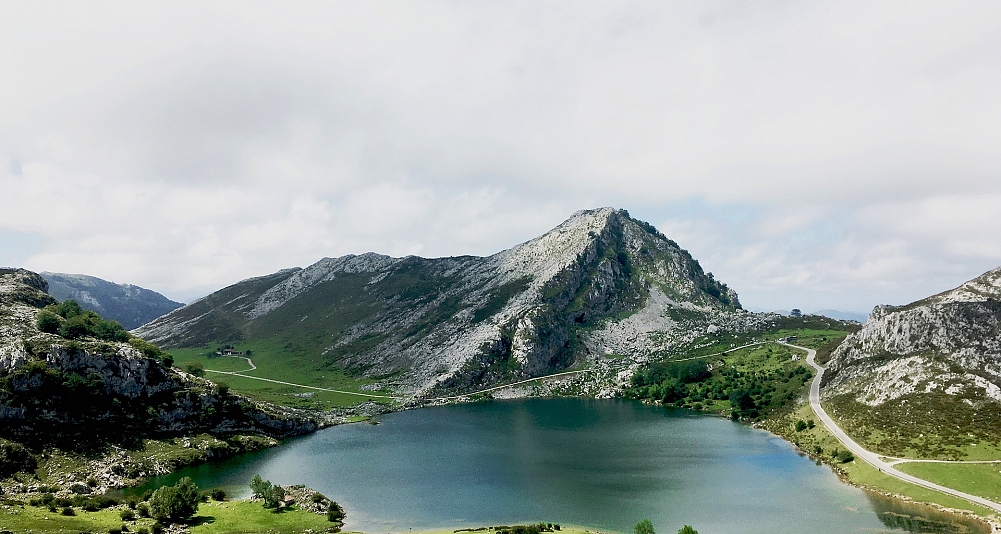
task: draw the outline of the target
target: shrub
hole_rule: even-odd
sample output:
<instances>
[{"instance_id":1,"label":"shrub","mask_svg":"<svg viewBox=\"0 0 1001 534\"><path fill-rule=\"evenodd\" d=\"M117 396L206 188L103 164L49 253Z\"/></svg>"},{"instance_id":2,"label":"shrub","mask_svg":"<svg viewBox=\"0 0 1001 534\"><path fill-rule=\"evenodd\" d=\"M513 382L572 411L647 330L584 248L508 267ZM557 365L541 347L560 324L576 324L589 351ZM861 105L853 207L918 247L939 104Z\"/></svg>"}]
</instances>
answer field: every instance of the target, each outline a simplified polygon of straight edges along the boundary
<instances>
[{"instance_id":1,"label":"shrub","mask_svg":"<svg viewBox=\"0 0 1001 534\"><path fill-rule=\"evenodd\" d=\"M163 356L162 361L163 365L168 368L173 366L174 361L173 357L169 356L170 355L167 355Z\"/></svg>"},{"instance_id":2,"label":"shrub","mask_svg":"<svg viewBox=\"0 0 1001 534\"><path fill-rule=\"evenodd\" d=\"M796 432L801 432L807 429L808 425L805 421L801 420L797 420L795 424L795 428Z\"/></svg>"},{"instance_id":3,"label":"shrub","mask_svg":"<svg viewBox=\"0 0 1001 534\"><path fill-rule=\"evenodd\" d=\"M331 522L342 523L346 515L342 507L335 502L331 501L328 506L327 513L327 519Z\"/></svg>"},{"instance_id":4,"label":"shrub","mask_svg":"<svg viewBox=\"0 0 1001 534\"><path fill-rule=\"evenodd\" d=\"M89 487L93 488L97 486L98 485L98 481L97 479L93 477L89 477L86 482Z\"/></svg>"},{"instance_id":5,"label":"shrub","mask_svg":"<svg viewBox=\"0 0 1001 534\"><path fill-rule=\"evenodd\" d=\"M848 463L854 461L855 457L850 451L846 450L837 452L836 458L839 462L844 463Z\"/></svg>"},{"instance_id":6,"label":"shrub","mask_svg":"<svg viewBox=\"0 0 1001 534\"><path fill-rule=\"evenodd\" d=\"M184 477L174 486L163 486L157 489L150 498L149 506L152 517L159 522L178 522L190 518L198 509L199 493L197 487L189 477Z\"/></svg>"},{"instance_id":7,"label":"shrub","mask_svg":"<svg viewBox=\"0 0 1001 534\"><path fill-rule=\"evenodd\" d=\"M152 534L162 534L164 530L164 526L160 523L156 522L151 526L151 530Z\"/></svg>"},{"instance_id":8,"label":"shrub","mask_svg":"<svg viewBox=\"0 0 1001 534\"><path fill-rule=\"evenodd\" d=\"M123 530L121 527L113 527L109 529L108 533L111 534L122 534Z\"/></svg>"},{"instance_id":9,"label":"shrub","mask_svg":"<svg viewBox=\"0 0 1001 534\"><path fill-rule=\"evenodd\" d=\"M698 534L698 532L692 527L688 525L684 525L679 531L678 534Z\"/></svg>"},{"instance_id":10,"label":"shrub","mask_svg":"<svg viewBox=\"0 0 1001 534\"><path fill-rule=\"evenodd\" d=\"M210 493L212 499L218 501L222 501L225 499L226 495L225 491L219 488L214 488Z\"/></svg>"},{"instance_id":11,"label":"shrub","mask_svg":"<svg viewBox=\"0 0 1001 534\"><path fill-rule=\"evenodd\" d=\"M57 314L43 308L38 314L36 323L39 331L52 334L58 333L62 323L62 319Z\"/></svg>"},{"instance_id":12,"label":"shrub","mask_svg":"<svg viewBox=\"0 0 1001 534\"><path fill-rule=\"evenodd\" d=\"M70 507L65 507L60 511L61 515L68 516L72 516L76 515L74 510Z\"/></svg>"},{"instance_id":13,"label":"shrub","mask_svg":"<svg viewBox=\"0 0 1001 534\"><path fill-rule=\"evenodd\" d=\"M311 497L311 501L315 504L318 504L323 502L326 498L321 494L317 492L314 492Z\"/></svg>"},{"instance_id":14,"label":"shrub","mask_svg":"<svg viewBox=\"0 0 1001 534\"><path fill-rule=\"evenodd\" d=\"M195 376L201 377L205 375L204 367L202 363L197 361L192 361L185 364L185 370L189 373Z\"/></svg>"},{"instance_id":15,"label":"shrub","mask_svg":"<svg viewBox=\"0 0 1001 534\"><path fill-rule=\"evenodd\" d=\"M23 445L5 440L0 439L0 479L9 477L18 472L33 472L37 467L37 463L35 459Z\"/></svg>"},{"instance_id":16,"label":"shrub","mask_svg":"<svg viewBox=\"0 0 1001 534\"><path fill-rule=\"evenodd\" d=\"M143 527L139 527L135 532L137 533L135 534L149 534L149 530L147 528Z\"/></svg>"},{"instance_id":17,"label":"shrub","mask_svg":"<svg viewBox=\"0 0 1001 534\"><path fill-rule=\"evenodd\" d=\"M120 516L123 521L133 521L136 519L136 515L134 511L130 509L126 508L120 512Z\"/></svg>"},{"instance_id":18,"label":"shrub","mask_svg":"<svg viewBox=\"0 0 1001 534\"><path fill-rule=\"evenodd\" d=\"M150 512L149 507L145 502L137 503L136 510L139 516L139 517L146 518L152 517Z\"/></svg>"}]
</instances>

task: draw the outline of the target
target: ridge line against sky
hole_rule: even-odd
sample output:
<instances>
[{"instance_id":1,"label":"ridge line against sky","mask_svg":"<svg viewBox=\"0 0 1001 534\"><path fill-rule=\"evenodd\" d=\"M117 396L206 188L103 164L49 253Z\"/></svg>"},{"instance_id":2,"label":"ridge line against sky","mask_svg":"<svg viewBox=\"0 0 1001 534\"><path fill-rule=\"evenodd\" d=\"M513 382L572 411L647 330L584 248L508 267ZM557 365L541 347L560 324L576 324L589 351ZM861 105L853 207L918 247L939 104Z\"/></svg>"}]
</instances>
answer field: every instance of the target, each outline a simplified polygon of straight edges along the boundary
<instances>
[{"instance_id":1,"label":"ridge line against sky","mask_svg":"<svg viewBox=\"0 0 1001 534\"><path fill-rule=\"evenodd\" d=\"M1001 43L1001 4L994 2L920 3L650 2L461 2L362 2L91 3L8 2L0 5L0 264L86 275L144 286L185 302L236 281L333 256L371 251L397 256L489 255L547 232L577 210L613 205L655 225L736 290L749 308L867 310L880 303L903 304L953 287L1001 264Z\"/></svg>"}]
</instances>

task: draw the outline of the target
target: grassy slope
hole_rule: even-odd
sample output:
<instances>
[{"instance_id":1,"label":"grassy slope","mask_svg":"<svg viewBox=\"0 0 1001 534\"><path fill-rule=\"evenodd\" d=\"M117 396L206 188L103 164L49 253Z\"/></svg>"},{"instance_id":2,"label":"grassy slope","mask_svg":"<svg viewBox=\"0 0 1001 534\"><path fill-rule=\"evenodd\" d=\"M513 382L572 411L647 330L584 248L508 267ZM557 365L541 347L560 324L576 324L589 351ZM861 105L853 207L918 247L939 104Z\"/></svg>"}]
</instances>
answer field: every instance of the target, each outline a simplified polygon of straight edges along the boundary
<instances>
[{"instance_id":1,"label":"grassy slope","mask_svg":"<svg viewBox=\"0 0 1001 534\"><path fill-rule=\"evenodd\" d=\"M895 466L900 470L918 477L1001 503L1001 464L952 464L930 463L905 463Z\"/></svg>"},{"instance_id":2,"label":"grassy slope","mask_svg":"<svg viewBox=\"0 0 1001 534\"><path fill-rule=\"evenodd\" d=\"M360 386L376 382L370 379L356 378L337 368L326 368L307 352L277 341L252 341L232 344L240 351L251 350L251 359L258 368L250 372L246 359L230 357L208 357L221 343L195 348L182 348L170 349L169 353L175 358L175 365L183 369L187 363L198 361L206 369L231 372L236 371L246 375L317 387L362 393ZM351 395L322 391L215 373L206 373L206 378L229 385L232 391L257 399L287 406L317 408L322 409L341 406L349 406L371 399L366 396ZM385 394L385 392L372 391L376 394ZM373 397L377 402L383 400Z\"/></svg>"},{"instance_id":3,"label":"grassy slope","mask_svg":"<svg viewBox=\"0 0 1001 534\"><path fill-rule=\"evenodd\" d=\"M320 532L332 526L323 515L292 509L276 513L263 507L260 502L250 501L202 502L195 516L190 522L189 531L193 534L231 534L254 532L281 534L301 533L309 530ZM134 521L123 522L119 514L126 506L120 506L95 512L88 512L75 508L76 516L63 516L58 511L54 513L43 507L4 505L0 511L0 529L7 529L14 533L27 532L34 534L68 532L106 532L112 528L118 528L125 524L133 532L142 526L149 530L153 522L151 519L138 519Z\"/></svg>"}]
</instances>

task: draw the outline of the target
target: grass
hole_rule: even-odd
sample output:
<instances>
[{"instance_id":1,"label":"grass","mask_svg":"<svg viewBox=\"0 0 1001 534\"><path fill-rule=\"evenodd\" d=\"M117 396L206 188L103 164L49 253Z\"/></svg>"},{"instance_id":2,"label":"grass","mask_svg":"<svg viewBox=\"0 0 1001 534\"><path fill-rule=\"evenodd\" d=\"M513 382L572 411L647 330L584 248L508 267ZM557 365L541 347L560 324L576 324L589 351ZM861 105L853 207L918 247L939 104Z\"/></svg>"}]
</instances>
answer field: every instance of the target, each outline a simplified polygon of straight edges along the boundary
<instances>
[{"instance_id":1,"label":"grass","mask_svg":"<svg viewBox=\"0 0 1001 534\"><path fill-rule=\"evenodd\" d=\"M762 426L766 429L782 436L816 459L835 466L848 481L861 487L880 492L901 495L919 502L932 503L949 508L971 511L982 516L990 516L995 515L993 511L973 504L967 501L905 482L880 472L865 462L857 459L848 463L839 463L832 459L832 453L836 450L843 450L844 446L819 421L809 404L803 400L792 413L765 421ZM797 420L811 420L816 421L816 426L812 429L797 432L794 425Z\"/></svg>"},{"instance_id":2,"label":"grass","mask_svg":"<svg viewBox=\"0 0 1001 534\"><path fill-rule=\"evenodd\" d=\"M212 344L204 347L170 349L169 353L174 357L175 365L183 369L189 362L198 362L207 370L238 372L249 377L257 377L316 387L363 393L360 386L377 383L375 380L352 377L340 369L323 367L305 352L275 341L252 341L235 345L238 351L251 350L250 357L258 369L250 370L245 359L225 356L210 357L218 345ZM238 376L207 372L206 377L216 382L225 383L235 392L257 399L281 405L305 408L322 409L354 405L369 400L384 402L389 399L331 392L280 384ZM388 395L383 391L371 391L377 395Z\"/></svg>"},{"instance_id":3,"label":"grass","mask_svg":"<svg viewBox=\"0 0 1001 534\"><path fill-rule=\"evenodd\" d=\"M198 512L188 524L189 531L193 534L232 534L254 532L266 532L272 534L294 534L308 531L321 532L333 526L325 516L302 510L288 509L278 512L266 509L258 501L240 500L242 501L210 502L200 503ZM29 532L33 534L79 532L105 532L113 528L120 528L124 523L132 533L143 526L148 531L154 522L150 519L138 519L134 521L123 522L119 514L124 509L124 505L93 512L87 512L81 509L74 509L75 516L64 516L58 512L50 512L47 508L13 504L0 505L0 530L5 529L15 533Z\"/></svg>"},{"instance_id":4,"label":"grass","mask_svg":"<svg viewBox=\"0 0 1001 534\"><path fill-rule=\"evenodd\" d=\"M189 529L192 534L240 534L250 532L257 532L273 534L287 534L298 533L310 530L317 532L330 528L333 524L326 520L326 516L300 510L292 509L277 512L264 508L259 501L241 500L234 501L202 503Z\"/></svg>"},{"instance_id":5,"label":"grass","mask_svg":"<svg viewBox=\"0 0 1001 534\"><path fill-rule=\"evenodd\" d=\"M903 463L895 466L899 470L915 476L997 502L1001 502L1001 463L991 464L954 464L932 463Z\"/></svg>"}]
</instances>

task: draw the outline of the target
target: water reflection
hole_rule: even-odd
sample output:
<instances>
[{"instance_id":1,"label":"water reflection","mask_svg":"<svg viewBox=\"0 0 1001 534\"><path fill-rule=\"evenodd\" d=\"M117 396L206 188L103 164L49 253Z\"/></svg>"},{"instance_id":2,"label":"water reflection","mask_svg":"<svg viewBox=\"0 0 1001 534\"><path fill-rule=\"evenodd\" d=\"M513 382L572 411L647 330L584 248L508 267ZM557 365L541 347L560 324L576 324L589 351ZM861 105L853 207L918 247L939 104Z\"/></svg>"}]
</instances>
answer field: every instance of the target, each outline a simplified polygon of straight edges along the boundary
<instances>
[{"instance_id":1,"label":"water reflection","mask_svg":"<svg viewBox=\"0 0 1001 534\"><path fill-rule=\"evenodd\" d=\"M880 494L867 492L867 497L879 519L886 527L899 531L914 533L941 534L991 534L991 527L985 522L959 514L943 512L931 507L888 497Z\"/></svg>"}]
</instances>

